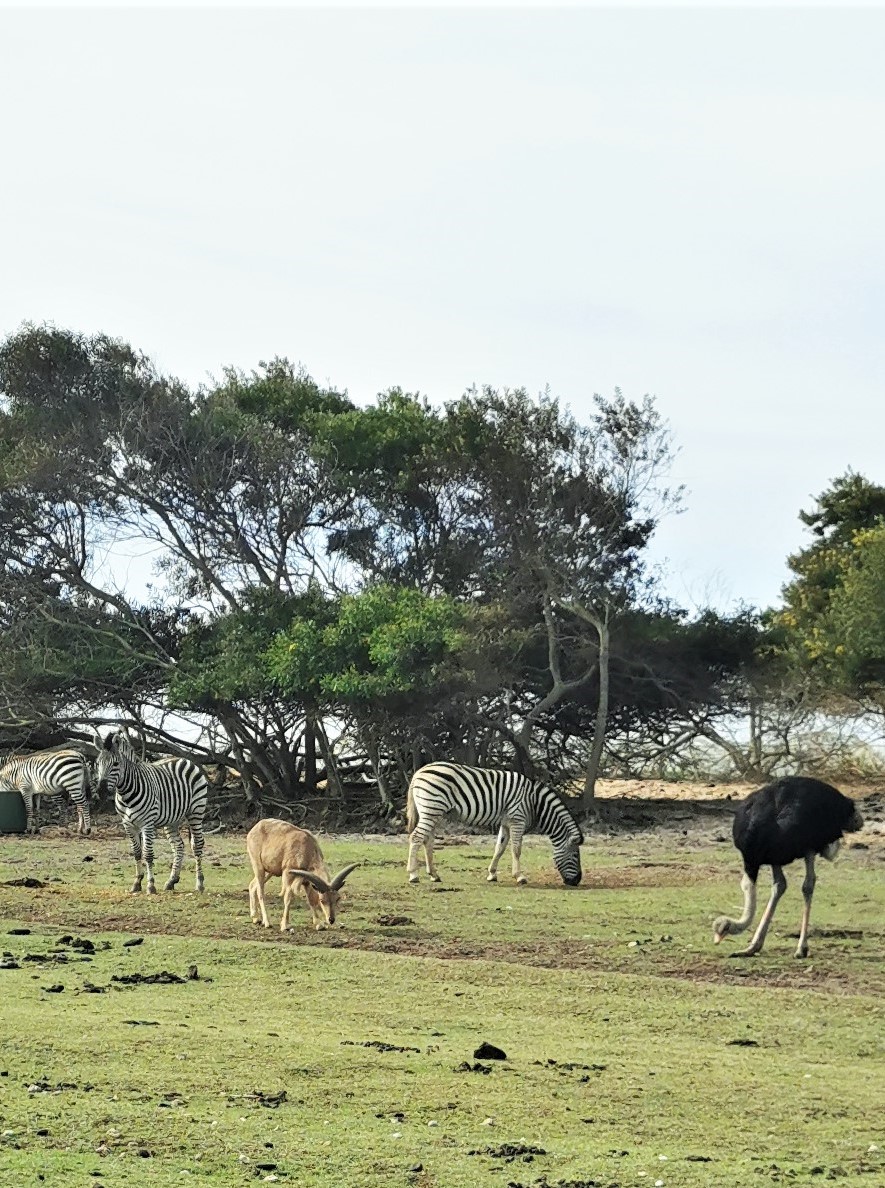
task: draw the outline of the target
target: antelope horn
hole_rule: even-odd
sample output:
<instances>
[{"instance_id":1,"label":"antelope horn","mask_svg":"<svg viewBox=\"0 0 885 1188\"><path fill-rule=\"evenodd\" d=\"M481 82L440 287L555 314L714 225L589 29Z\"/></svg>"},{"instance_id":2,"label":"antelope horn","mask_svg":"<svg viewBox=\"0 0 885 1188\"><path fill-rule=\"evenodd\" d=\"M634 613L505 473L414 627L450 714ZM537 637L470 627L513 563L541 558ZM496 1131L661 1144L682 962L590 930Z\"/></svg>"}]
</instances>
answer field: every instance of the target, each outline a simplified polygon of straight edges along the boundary
<instances>
[{"instance_id":1,"label":"antelope horn","mask_svg":"<svg viewBox=\"0 0 885 1188\"><path fill-rule=\"evenodd\" d=\"M299 869L290 869L286 872L292 876L297 876L309 882L319 891L323 893L328 893L332 888L322 877L313 872Z\"/></svg>"},{"instance_id":2,"label":"antelope horn","mask_svg":"<svg viewBox=\"0 0 885 1188\"><path fill-rule=\"evenodd\" d=\"M335 891L340 890L349 874L361 864L355 863L345 867L334 876L330 884L331 889Z\"/></svg>"}]
</instances>

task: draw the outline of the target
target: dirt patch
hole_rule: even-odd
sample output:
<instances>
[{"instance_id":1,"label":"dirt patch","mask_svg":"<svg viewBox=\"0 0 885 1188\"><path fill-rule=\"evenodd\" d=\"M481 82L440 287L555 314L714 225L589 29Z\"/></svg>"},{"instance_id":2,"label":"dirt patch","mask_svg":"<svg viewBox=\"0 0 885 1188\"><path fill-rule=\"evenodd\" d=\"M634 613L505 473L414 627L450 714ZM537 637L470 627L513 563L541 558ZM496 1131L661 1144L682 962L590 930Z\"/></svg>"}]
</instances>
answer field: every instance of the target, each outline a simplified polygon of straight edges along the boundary
<instances>
[{"instance_id":1,"label":"dirt patch","mask_svg":"<svg viewBox=\"0 0 885 1188\"><path fill-rule=\"evenodd\" d=\"M391 1052L406 1053L406 1052L419 1053L420 1049L408 1046L401 1046L379 1041L372 1040L368 1041L346 1041L341 1041L342 1045L371 1048L383 1053Z\"/></svg>"}]
</instances>

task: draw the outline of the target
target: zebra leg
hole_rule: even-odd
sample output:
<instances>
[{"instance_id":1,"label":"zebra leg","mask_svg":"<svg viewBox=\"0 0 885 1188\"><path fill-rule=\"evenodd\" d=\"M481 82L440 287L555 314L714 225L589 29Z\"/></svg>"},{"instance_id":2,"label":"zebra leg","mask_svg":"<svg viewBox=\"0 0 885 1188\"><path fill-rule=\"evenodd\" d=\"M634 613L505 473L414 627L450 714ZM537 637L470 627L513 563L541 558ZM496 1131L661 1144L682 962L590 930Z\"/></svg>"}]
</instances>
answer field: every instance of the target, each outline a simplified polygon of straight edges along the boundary
<instances>
[{"instance_id":1,"label":"zebra leg","mask_svg":"<svg viewBox=\"0 0 885 1188\"><path fill-rule=\"evenodd\" d=\"M409 840L409 861L406 865L406 873L409 878L410 883L418 883L418 849L423 843L429 877L436 879L437 883L441 880L436 871L432 870L432 853L434 853L434 830L430 829L428 834L428 827L419 824L412 831ZM431 846L428 852L428 840Z\"/></svg>"},{"instance_id":2,"label":"zebra leg","mask_svg":"<svg viewBox=\"0 0 885 1188\"><path fill-rule=\"evenodd\" d=\"M433 857L433 834L431 833L424 839L424 846L426 862L426 868L428 875L433 882L440 882L441 880L435 868Z\"/></svg>"},{"instance_id":3,"label":"zebra leg","mask_svg":"<svg viewBox=\"0 0 885 1188\"><path fill-rule=\"evenodd\" d=\"M204 878L202 864L202 859L204 848L204 836L202 828L202 821L193 820L189 822L191 854L194 858L196 867L195 888L196 892L204 892Z\"/></svg>"},{"instance_id":4,"label":"zebra leg","mask_svg":"<svg viewBox=\"0 0 885 1188\"><path fill-rule=\"evenodd\" d=\"M78 833L82 836L88 836L91 831L91 818L88 800L87 798L77 804L78 820Z\"/></svg>"},{"instance_id":5,"label":"zebra leg","mask_svg":"<svg viewBox=\"0 0 885 1188\"><path fill-rule=\"evenodd\" d=\"M131 893L139 893L142 889L142 880L143 876L141 867L142 857L142 837L141 832L132 827L124 823L124 828L128 837L132 856L135 862L135 878L131 889Z\"/></svg>"},{"instance_id":6,"label":"zebra leg","mask_svg":"<svg viewBox=\"0 0 885 1188\"><path fill-rule=\"evenodd\" d=\"M487 881L492 882L497 882L497 866L510 838L510 831L508 826L502 824L499 830L494 853L491 863L488 869Z\"/></svg>"},{"instance_id":7,"label":"zebra leg","mask_svg":"<svg viewBox=\"0 0 885 1188\"><path fill-rule=\"evenodd\" d=\"M21 795L24 803L26 814L26 833L28 834L40 832L36 824L33 801L33 796L30 790L21 789Z\"/></svg>"},{"instance_id":8,"label":"zebra leg","mask_svg":"<svg viewBox=\"0 0 885 1188\"><path fill-rule=\"evenodd\" d=\"M184 855L184 843L178 830L171 826L164 829L173 850L173 862L169 878L164 886L164 890L173 890L179 881Z\"/></svg>"},{"instance_id":9,"label":"zebra leg","mask_svg":"<svg viewBox=\"0 0 885 1188\"><path fill-rule=\"evenodd\" d=\"M419 883L418 864L418 855L419 843L410 838L409 847L409 852L407 862L407 874L409 882L415 884Z\"/></svg>"},{"instance_id":10,"label":"zebra leg","mask_svg":"<svg viewBox=\"0 0 885 1188\"><path fill-rule=\"evenodd\" d=\"M156 885L153 871L154 855L155 826L152 823L143 829L143 857L147 878L147 894L156 894Z\"/></svg>"},{"instance_id":11,"label":"zebra leg","mask_svg":"<svg viewBox=\"0 0 885 1188\"><path fill-rule=\"evenodd\" d=\"M511 833L512 874L518 884L526 884L528 880L526 875L521 872L520 864L523 829L513 824Z\"/></svg>"}]
</instances>

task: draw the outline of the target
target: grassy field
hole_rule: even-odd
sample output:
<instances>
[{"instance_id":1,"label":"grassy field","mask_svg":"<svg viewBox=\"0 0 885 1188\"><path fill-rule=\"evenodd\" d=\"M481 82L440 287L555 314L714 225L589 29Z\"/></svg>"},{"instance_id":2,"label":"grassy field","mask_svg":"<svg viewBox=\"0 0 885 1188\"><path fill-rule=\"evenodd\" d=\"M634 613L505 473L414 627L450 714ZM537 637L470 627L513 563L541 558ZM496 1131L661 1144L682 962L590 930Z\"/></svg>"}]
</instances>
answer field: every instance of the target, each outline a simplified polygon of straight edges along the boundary
<instances>
[{"instance_id":1,"label":"grassy field","mask_svg":"<svg viewBox=\"0 0 885 1188\"><path fill-rule=\"evenodd\" d=\"M490 838L448 845L438 855L442 887L406 885L403 840L322 839L332 867L360 860L338 928L315 934L301 906L291 935L256 929L248 919L248 870L241 835L211 837L204 896L186 890L150 897L129 895L132 867L115 824L82 841L57 827L36 838L0 837L0 1002L0 1183L19 1186L238 1184L473 1186L756 1186L771 1182L885 1185L885 864L879 839L820 867L809 961L792 957L801 904L797 866L761 958L734 962L710 940L713 916L739 907L739 859L731 844L685 830L588 839L582 887L562 889L542 839L525 847L530 886L485 884ZM484 1040L505 1050L506 1061L478 1060L473 1053ZM161 842L158 875L165 879L169 855ZM192 867L186 863L181 888L192 886Z\"/></svg>"}]
</instances>

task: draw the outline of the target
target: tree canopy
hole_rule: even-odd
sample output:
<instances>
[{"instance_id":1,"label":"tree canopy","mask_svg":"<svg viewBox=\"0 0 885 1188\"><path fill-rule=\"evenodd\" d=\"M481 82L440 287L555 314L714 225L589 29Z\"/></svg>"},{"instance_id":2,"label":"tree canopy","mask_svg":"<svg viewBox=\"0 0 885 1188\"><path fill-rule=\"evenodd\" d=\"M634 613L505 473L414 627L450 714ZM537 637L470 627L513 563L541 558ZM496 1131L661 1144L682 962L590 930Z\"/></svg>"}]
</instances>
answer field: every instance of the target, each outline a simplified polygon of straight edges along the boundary
<instances>
[{"instance_id":1,"label":"tree canopy","mask_svg":"<svg viewBox=\"0 0 885 1188\"><path fill-rule=\"evenodd\" d=\"M586 424L548 392L536 398L521 390L472 389L440 405L395 387L361 404L280 358L195 389L165 375L126 342L27 325L0 345L0 608L6 630L0 650L0 686L11 729L70 732L111 721L133 721L159 743L174 744L182 717L200 725L205 757L236 766L251 788L288 800L361 752L380 782L434 756L513 765L563 781L583 777L590 795L609 732L697 730L744 704L760 636L753 617L689 616L660 597L645 558L659 518L678 508L683 493L666 482L675 446L652 398L598 397ZM858 537L834 540L848 507L857 518L874 507L874 493L854 484L823 505L811 526L820 536L818 558L832 548L858 549ZM872 568L852 570L855 608Z\"/></svg>"}]
</instances>

